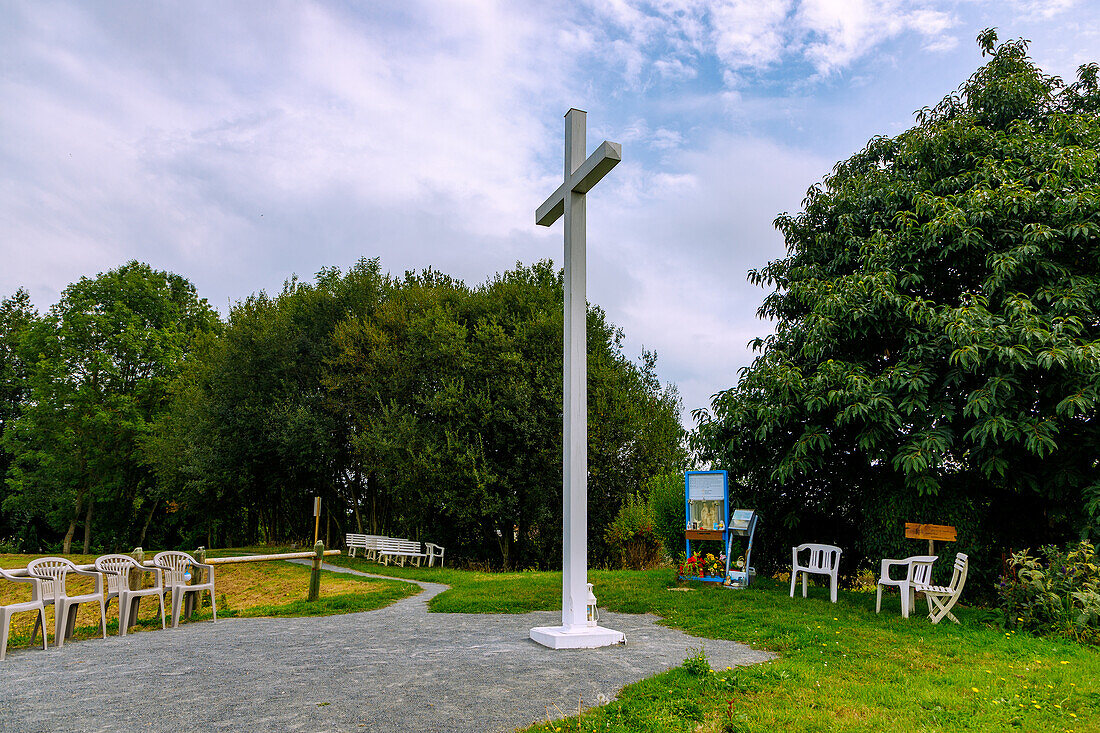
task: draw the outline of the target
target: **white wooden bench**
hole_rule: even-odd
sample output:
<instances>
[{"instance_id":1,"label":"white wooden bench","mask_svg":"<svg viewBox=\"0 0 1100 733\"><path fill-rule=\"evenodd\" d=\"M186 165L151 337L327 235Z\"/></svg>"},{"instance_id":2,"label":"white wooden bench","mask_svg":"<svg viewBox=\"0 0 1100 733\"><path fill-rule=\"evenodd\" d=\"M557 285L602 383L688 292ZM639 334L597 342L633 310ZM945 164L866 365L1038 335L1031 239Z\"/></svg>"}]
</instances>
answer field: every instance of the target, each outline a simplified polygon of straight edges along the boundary
<instances>
[{"instance_id":1,"label":"white wooden bench","mask_svg":"<svg viewBox=\"0 0 1100 733\"><path fill-rule=\"evenodd\" d=\"M366 543L367 536L364 534L347 533L345 537L345 542L349 557L355 557L356 550L359 549L366 551L367 548Z\"/></svg>"},{"instance_id":2,"label":"white wooden bench","mask_svg":"<svg viewBox=\"0 0 1100 733\"><path fill-rule=\"evenodd\" d=\"M411 558L418 567L422 559L429 556L422 551L420 542L386 537L378 538L377 554L383 565L387 565L391 557L403 567L407 558Z\"/></svg>"},{"instance_id":3,"label":"white wooden bench","mask_svg":"<svg viewBox=\"0 0 1100 733\"><path fill-rule=\"evenodd\" d=\"M346 535L346 545L348 549L348 557L356 557L356 550L363 550L363 555L364 559L374 561L378 560L377 554L378 542L383 539L389 539L381 536L350 533Z\"/></svg>"}]
</instances>

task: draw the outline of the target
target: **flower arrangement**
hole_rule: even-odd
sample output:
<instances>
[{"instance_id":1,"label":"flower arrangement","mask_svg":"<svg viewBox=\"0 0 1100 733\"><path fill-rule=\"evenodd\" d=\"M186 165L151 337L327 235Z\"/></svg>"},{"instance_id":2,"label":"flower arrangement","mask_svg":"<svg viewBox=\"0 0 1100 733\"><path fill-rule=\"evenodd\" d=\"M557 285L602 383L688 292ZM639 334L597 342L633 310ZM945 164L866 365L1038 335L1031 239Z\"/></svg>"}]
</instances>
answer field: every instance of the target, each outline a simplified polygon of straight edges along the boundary
<instances>
[{"instance_id":1,"label":"flower arrangement","mask_svg":"<svg viewBox=\"0 0 1100 733\"><path fill-rule=\"evenodd\" d=\"M724 569L726 556L723 554L716 556L710 552L703 555L694 555L683 562L679 568L679 575L685 577L720 577Z\"/></svg>"}]
</instances>

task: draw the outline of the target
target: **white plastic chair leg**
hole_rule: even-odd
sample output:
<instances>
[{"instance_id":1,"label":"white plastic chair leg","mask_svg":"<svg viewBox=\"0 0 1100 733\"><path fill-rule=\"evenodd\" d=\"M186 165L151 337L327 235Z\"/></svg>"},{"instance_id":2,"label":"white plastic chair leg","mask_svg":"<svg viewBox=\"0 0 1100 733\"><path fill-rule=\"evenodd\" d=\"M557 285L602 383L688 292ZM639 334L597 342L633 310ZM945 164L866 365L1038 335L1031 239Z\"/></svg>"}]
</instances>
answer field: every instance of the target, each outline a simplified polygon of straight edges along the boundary
<instances>
[{"instance_id":1,"label":"white plastic chair leg","mask_svg":"<svg viewBox=\"0 0 1100 733\"><path fill-rule=\"evenodd\" d=\"M878 584L876 588L876 613L880 613L881 609L881 604L883 588L882 584Z\"/></svg>"},{"instance_id":2,"label":"white plastic chair leg","mask_svg":"<svg viewBox=\"0 0 1100 733\"><path fill-rule=\"evenodd\" d=\"M795 594L795 590L797 582L798 573L796 570L792 569L790 595L790 597L793 598Z\"/></svg>"},{"instance_id":3,"label":"white plastic chair leg","mask_svg":"<svg viewBox=\"0 0 1100 733\"><path fill-rule=\"evenodd\" d=\"M180 614L182 609L182 601L185 594L178 586L172 590L172 606L173 628L177 628L179 623Z\"/></svg>"},{"instance_id":4,"label":"white plastic chair leg","mask_svg":"<svg viewBox=\"0 0 1100 733\"><path fill-rule=\"evenodd\" d=\"M59 648L63 647L66 630L66 620L69 614L69 606L63 602L55 602L55 645Z\"/></svg>"},{"instance_id":5,"label":"white plastic chair leg","mask_svg":"<svg viewBox=\"0 0 1100 733\"><path fill-rule=\"evenodd\" d=\"M802 575L802 592L803 598L807 598L808 586L808 579L809 573L803 570Z\"/></svg>"},{"instance_id":6,"label":"white plastic chair leg","mask_svg":"<svg viewBox=\"0 0 1100 733\"><path fill-rule=\"evenodd\" d=\"M213 622L216 623L216 605L215 601L214 592L212 588L209 591L211 601L211 605L213 617ZM200 599L202 594L199 594Z\"/></svg>"},{"instance_id":7,"label":"white plastic chair leg","mask_svg":"<svg viewBox=\"0 0 1100 733\"><path fill-rule=\"evenodd\" d=\"M11 615L5 607L0 612L0 625L3 625L0 629L0 662L4 659L5 654L8 641L10 627Z\"/></svg>"},{"instance_id":8,"label":"white plastic chair leg","mask_svg":"<svg viewBox=\"0 0 1100 733\"><path fill-rule=\"evenodd\" d=\"M125 636L127 628L129 614L131 603L129 598L120 593L118 597L119 636Z\"/></svg>"},{"instance_id":9,"label":"white plastic chair leg","mask_svg":"<svg viewBox=\"0 0 1100 733\"><path fill-rule=\"evenodd\" d=\"M831 576L830 594L830 598L832 603L837 603L837 591L838 579L836 573Z\"/></svg>"}]
</instances>

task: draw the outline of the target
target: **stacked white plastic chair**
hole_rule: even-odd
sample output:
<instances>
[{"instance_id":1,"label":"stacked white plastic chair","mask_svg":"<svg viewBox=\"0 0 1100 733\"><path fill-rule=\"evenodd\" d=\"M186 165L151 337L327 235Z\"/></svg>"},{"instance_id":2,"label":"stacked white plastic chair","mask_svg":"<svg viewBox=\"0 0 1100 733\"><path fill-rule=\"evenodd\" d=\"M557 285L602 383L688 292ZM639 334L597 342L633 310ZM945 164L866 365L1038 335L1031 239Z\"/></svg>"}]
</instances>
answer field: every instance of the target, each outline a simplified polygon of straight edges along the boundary
<instances>
[{"instance_id":1,"label":"stacked white plastic chair","mask_svg":"<svg viewBox=\"0 0 1100 733\"><path fill-rule=\"evenodd\" d=\"M212 565L197 562L192 556L186 553L174 551L158 553L154 558L154 565L162 570L165 589L172 592L172 604L173 628L178 627L184 598L187 593L196 593L196 602L201 601L202 591L209 591L214 622L216 622L216 607L214 589L214 569ZM192 568L206 572L206 581L201 583L191 583L190 573Z\"/></svg>"},{"instance_id":2,"label":"stacked white plastic chair","mask_svg":"<svg viewBox=\"0 0 1100 733\"><path fill-rule=\"evenodd\" d=\"M145 567L127 555L116 554L98 557L94 563L97 570L104 574L106 581L106 601L108 605L112 598L118 598L119 618L119 636L126 635L131 613L136 601L142 597L156 595L159 602L162 619L162 629L165 628L165 610L164 595L166 590L163 583L162 569L157 567ZM141 588L141 582L136 589L130 589L130 577L131 571L151 573L155 576L154 585L147 588Z\"/></svg>"},{"instance_id":3,"label":"stacked white plastic chair","mask_svg":"<svg viewBox=\"0 0 1100 733\"><path fill-rule=\"evenodd\" d=\"M831 545L807 543L792 548L792 564L790 597L794 597L795 588L799 573L802 573L803 587L802 597L807 596L808 574L818 574L830 576L830 598L833 603L837 602L839 560L842 553L841 549ZM800 564L799 553L809 550L808 560L806 564Z\"/></svg>"},{"instance_id":4,"label":"stacked white plastic chair","mask_svg":"<svg viewBox=\"0 0 1100 733\"><path fill-rule=\"evenodd\" d=\"M52 597L55 611L55 645L61 647L67 634L72 633L79 604L89 602L98 603L100 608L102 636L106 639L105 598L103 576L100 572L81 570L68 559L57 557L46 557L33 560L27 566L28 575L43 580L43 601L48 603L48 598ZM92 577L96 580L94 592L73 596L68 596L66 582L68 574L78 574Z\"/></svg>"},{"instance_id":5,"label":"stacked white plastic chair","mask_svg":"<svg viewBox=\"0 0 1100 733\"><path fill-rule=\"evenodd\" d=\"M0 606L0 660L4 660L9 635L11 618L16 613L31 611L35 611L40 615L35 624L41 623L43 638L43 649L47 649L47 641L46 620L40 579L29 577L19 577L9 574L0 567L0 577L14 582L32 585L31 593L32 599L28 601L16 602Z\"/></svg>"}]
</instances>

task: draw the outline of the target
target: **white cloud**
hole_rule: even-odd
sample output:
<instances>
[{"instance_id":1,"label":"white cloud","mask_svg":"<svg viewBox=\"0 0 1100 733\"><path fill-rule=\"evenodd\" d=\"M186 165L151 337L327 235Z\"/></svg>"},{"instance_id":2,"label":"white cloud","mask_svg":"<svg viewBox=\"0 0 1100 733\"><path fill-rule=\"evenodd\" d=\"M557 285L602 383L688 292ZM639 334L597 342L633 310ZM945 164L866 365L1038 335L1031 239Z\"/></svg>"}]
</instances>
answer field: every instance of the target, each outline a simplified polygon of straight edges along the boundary
<instances>
[{"instance_id":1,"label":"white cloud","mask_svg":"<svg viewBox=\"0 0 1100 733\"><path fill-rule=\"evenodd\" d=\"M819 74L828 75L846 67L884 41L910 30L937 41L955 22L949 14L927 8L923 4L905 3L898 0L804 0L800 6L797 18L799 24L809 35L810 40L803 50L805 57L812 63Z\"/></svg>"},{"instance_id":2,"label":"white cloud","mask_svg":"<svg viewBox=\"0 0 1100 733\"><path fill-rule=\"evenodd\" d=\"M1026 20L1045 19L1050 19L1073 8L1079 4L1078 0L1011 0L1011 4Z\"/></svg>"},{"instance_id":3,"label":"white cloud","mask_svg":"<svg viewBox=\"0 0 1100 733\"><path fill-rule=\"evenodd\" d=\"M674 81L679 81L697 77L697 71L693 66L689 65L679 58L667 58L661 58L654 62L654 67L663 79Z\"/></svg>"},{"instance_id":4,"label":"white cloud","mask_svg":"<svg viewBox=\"0 0 1100 733\"><path fill-rule=\"evenodd\" d=\"M783 210L797 211L807 186L828 171L832 161L763 140L716 134L703 147L679 155L675 169L647 172L624 162L612 174L611 187L589 210L590 299L604 306L612 320L625 328L628 353L638 353L642 347L658 350L661 374L679 385L686 411L708 406L712 393L736 384L738 368L751 362L752 356L746 345L750 339L770 333L771 325L754 318L765 291L746 282L747 271L785 254L782 238L772 227L772 219Z\"/></svg>"},{"instance_id":5,"label":"white cloud","mask_svg":"<svg viewBox=\"0 0 1100 733\"><path fill-rule=\"evenodd\" d=\"M711 11L714 51L723 64L733 69L748 67L757 68L765 67L776 62L782 57L787 45L785 28L787 16L793 7L793 0L724 0L713 5Z\"/></svg>"}]
</instances>

